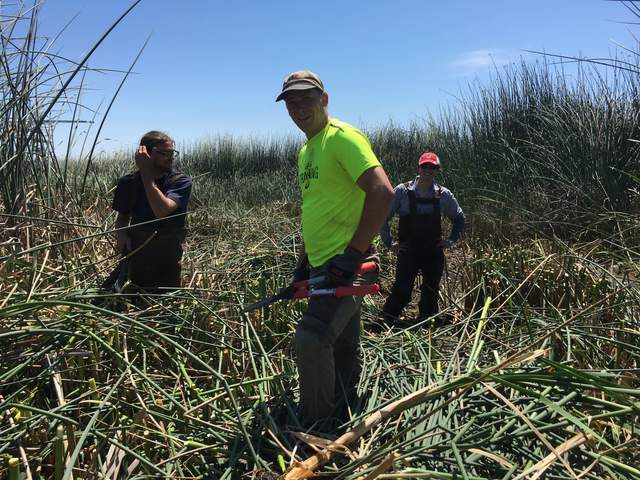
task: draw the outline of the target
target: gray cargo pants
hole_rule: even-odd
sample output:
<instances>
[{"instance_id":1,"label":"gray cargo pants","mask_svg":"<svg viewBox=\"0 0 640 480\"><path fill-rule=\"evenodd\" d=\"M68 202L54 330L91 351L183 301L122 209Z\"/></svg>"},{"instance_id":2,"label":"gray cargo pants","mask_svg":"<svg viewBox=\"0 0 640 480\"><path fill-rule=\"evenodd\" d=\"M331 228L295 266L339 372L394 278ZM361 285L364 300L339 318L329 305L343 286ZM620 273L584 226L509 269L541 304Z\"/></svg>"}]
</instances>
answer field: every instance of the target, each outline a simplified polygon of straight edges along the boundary
<instances>
[{"instance_id":1,"label":"gray cargo pants","mask_svg":"<svg viewBox=\"0 0 640 480\"><path fill-rule=\"evenodd\" d=\"M298 369L300 386L300 403L303 422L309 424L327 419L338 414L336 409L343 401L346 405L354 399L361 371L360 340L360 318L362 297L343 297L323 296L310 298L307 309L297 326L295 337L296 361ZM378 270L356 277L358 283L376 283ZM324 266L311 270L311 277L324 274Z\"/></svg>"}]
</instances>

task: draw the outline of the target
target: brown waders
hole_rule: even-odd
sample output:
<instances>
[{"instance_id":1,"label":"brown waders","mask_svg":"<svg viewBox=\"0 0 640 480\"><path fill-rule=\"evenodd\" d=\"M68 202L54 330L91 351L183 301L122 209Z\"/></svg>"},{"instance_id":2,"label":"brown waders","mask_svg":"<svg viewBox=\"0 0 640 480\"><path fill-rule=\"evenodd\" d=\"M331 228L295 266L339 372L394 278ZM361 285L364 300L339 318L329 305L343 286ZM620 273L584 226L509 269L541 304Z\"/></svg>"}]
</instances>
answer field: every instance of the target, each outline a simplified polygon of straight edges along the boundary
<instances>
[{"instance_id":1,"label":"brown waders","mask_svg":"<svg viewBox=\"0 0 640 480\"><path fill-rule=\"evenodd\" d=\"M130 230L132 250L135 250L151 238L140 250L131 256L129 266L129 279L136 285L144 289L155 289L159 287L181 287L181 260L183 252L184 231L175 229L159 229L154 236L154 230L147 228L135 227Z\"/></svg>"}]
</instances>

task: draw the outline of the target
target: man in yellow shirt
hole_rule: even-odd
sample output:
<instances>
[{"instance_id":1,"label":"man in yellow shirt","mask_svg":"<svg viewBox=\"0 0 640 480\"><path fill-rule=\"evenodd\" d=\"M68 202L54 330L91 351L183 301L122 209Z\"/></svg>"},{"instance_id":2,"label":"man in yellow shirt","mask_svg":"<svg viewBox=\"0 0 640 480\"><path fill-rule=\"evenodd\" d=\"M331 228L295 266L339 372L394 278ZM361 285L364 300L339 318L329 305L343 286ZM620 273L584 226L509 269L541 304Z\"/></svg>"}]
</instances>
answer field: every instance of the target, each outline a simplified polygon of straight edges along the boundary
<instances>
[{"instance_id":1,"label":"man in yellow shirt","mask_svg":"<svg viewBox=\"0 0 640 480\"><path fill-rule=\"evenodd\" d=\"M310 71L297 71L288 76L276 101L284 100L290 117L308 138L298 156L298 181L302 198L302 229L305 251L300 257L294 275L295 279L325 274L331 286L351 284L360 264L371 251L370 244L384 222L393 198L393 189L366 136L350 125L329 117L328 108L328 95L320 78ZM359 337L361 297L328 297L311 297L307 310L298 324L295 337L296 356L300 385L300 402L303 421L321 428L330 426L329 417L341 415L336 409L353 399L361 370Z\"/></svg>"}]
</instances>

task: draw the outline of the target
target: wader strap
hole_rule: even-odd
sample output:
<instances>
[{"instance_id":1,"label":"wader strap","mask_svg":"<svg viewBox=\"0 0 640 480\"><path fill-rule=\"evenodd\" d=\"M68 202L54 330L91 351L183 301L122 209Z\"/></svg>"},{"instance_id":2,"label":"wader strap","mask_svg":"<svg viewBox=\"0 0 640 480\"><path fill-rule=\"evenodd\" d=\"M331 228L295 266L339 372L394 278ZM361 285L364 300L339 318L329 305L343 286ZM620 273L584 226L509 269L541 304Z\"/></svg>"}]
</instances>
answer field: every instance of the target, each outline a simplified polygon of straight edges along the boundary
<instances>
[{"instance_id":1,"label":"wader strap","mask_svg":"<svg viewBox=\"0 0 640 480\"><path fill-rule=\"evenodd\" d=\"M407 190L409 200L410 214L411 220L412 222L417 214L416 199L415 191L413 190Z\"/></svg>"}]
</instances>

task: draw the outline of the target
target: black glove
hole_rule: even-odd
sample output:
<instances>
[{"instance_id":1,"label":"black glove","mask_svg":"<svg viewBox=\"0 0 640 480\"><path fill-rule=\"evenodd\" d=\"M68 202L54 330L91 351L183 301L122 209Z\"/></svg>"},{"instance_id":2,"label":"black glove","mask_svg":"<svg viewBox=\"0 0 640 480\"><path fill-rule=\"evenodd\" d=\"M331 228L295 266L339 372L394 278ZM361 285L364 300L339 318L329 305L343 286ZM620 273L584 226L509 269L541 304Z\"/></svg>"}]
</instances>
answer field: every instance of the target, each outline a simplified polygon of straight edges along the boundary
<instances>
[{"instance_id":1,"label":"black glove","mask_svg":"<svg viewBox=\"0 0 640 480\"><path fill-rule=\"evenodd\" d=\"M309 279L310 275L309 263L307 254L305 253L302 259L299 260L295 269L293 273L293 283Z\"/></svg>"},{"instance_id":2,"label":"black glove","mask_svg":"<svg viewBox=\"0 0 640 480\"><path fill-rule=\"evenodd\" d=\"M329 260L326 265L326 270L327 282L329 286L338 286L350 284L363 259L363 254L357 250L351 247L347 247L342 254L336 255Z\"/></svg>"}]
</instances>

